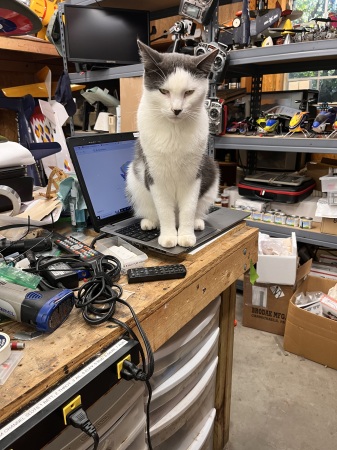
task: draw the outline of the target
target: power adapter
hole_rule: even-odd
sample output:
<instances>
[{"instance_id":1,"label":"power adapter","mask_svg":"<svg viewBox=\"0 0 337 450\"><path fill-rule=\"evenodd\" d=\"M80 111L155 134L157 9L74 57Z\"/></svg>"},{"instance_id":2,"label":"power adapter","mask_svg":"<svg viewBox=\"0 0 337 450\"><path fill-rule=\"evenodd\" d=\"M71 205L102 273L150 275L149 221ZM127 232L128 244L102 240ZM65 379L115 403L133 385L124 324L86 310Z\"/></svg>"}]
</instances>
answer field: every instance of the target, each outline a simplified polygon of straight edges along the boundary
<instances>
[{"instance_id":1,"label":"power adapter","mask_svg":"<svg viewBox=\"0 0 337 450\"><path fill-rule=\"evenodd\" d=\"M48 264L48 268L44 269L41 274L52 286L59 287L60 284L66 288L71 289L78 287L79 283L78 275L76 271L67 264L63 262L56 262L49 265Z\"/></svg>"}]
</instances>

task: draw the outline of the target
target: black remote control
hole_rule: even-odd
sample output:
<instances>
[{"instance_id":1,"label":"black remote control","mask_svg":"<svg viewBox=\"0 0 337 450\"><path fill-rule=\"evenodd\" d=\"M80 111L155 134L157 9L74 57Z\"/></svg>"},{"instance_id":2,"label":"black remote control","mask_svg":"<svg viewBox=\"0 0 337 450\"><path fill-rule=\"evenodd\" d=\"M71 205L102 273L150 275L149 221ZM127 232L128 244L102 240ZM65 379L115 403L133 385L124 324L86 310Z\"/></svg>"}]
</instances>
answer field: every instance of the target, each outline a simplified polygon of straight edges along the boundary
<instances>
[{"instance_id":1,"label":"black remote control","mask_svg":"<svg viewBox=\"0 0 337 450\"><path fill-rule=\"evenodd\" d=\"M137 283L151 281L167 280L171 279L184 278L186 275L186 269L184 265L180 264L174 264L176 265L157 266L128 269L127 274L128 279L128 283Z\"/></svg>"},{"instance_id":2,"label":"black remote control","mask_svg":"<svg viewBox=\"0 0 337 450\"><path fill-rule=\"evenodd\" d=\"M85 262L89 262L98 258L104 256L103 254L94 249L93 249L84 243L71 236L67 237L63 236L54 240L55 244L67 253L72 254L70 255L78 256L81 260Z\"/></svg>"}]
</instances>

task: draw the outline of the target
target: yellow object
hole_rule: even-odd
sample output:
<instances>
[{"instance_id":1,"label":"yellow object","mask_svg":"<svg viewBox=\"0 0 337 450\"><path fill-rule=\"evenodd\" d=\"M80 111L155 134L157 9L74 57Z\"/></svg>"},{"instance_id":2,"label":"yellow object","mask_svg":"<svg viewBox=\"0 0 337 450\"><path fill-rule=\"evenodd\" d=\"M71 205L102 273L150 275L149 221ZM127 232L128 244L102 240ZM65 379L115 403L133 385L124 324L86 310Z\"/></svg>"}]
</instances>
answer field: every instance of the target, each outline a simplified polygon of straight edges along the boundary
<instances>
[{"instance_id":1,"label":"yellow object","mask_svg":"<svg viewBox=\"0 0 337 450\"><path fill-rule=\"evenodd\" d=\"M288 31L284 31L280 33L283 35L290 34L294 35L296 33L292 31L289 30L292 30L293 28L292 23L290 19L287 19L284 24L283 28L284 30L288 30Z\"/></svg>"},{"instance_id":2,"label":"yellow object","mask_svg":"<svg viewBox=\"0 0 337 450\"><path fill-rule=\"evenodd\" d=\"M48 24L50 19L54 12L57 8L58 0L31 0L30 3L30 8L41 20L43 26L49 25Z\"/></svg>"},{"instance_id":3,"label":"yellow object","mask_svg":"<svg viewBox=\"0 0 337 450\"><path fill-rule=\"evenodd\" d=\"M123 367L123 364L125 360L131 361L131 356L130 354L128 355L122 360L117 363L117 378L120 379L121 379L121 371Z\"/></svg>"},{"instance_id":4,"label":"yellow object","mask_svg":"<svg viewBox=\"0 0 337 450\"><path fill-rule=\"evenodd\" d=\"M33 96L38 98L45 97L49 98L51 94L49 86L50 86L51 74L50 69L46 66L36 73L37 83L34 83L26 85L18 86L7 88L3 88L2 91L6 97L21 97L29 94Z\"/></svg>"},{"instance_id":5,"label":"yellow object","mask_svg":"<svg viewBox=\"0 0 337 450\"><path fill-rule=\"evenodd\" d=\"M48 40L46 36L46 34L47 28L43 26L39 32L38 32L36 36L37 36L37 38L45 40Z\"/></svg>"},{"instance_id":6,"label":"yellow object","mask_svg":"<svg viewBox=\"0 0 337 450\"><path fill-rule=\"evenodd\" d=\"M268 37L264 39L261 45L261 47L273 46L273 41L271 37L272 36L268 36Z\"/></svg>"},{"instance_id":7,"label":"yellow object","mask_svg":"<svg viewBox=\"0 0 337 450\"><path fill-rule=\"evenodd\" d=\"M49 98L54 95L57 87L57 82L51 82L51 70L46 66L37 72L35 76L38 82L30 84L18 86L5 88L2 89L3 94L7 97L21 97L29 94L36 98ZM87 86L83 85L73 84L71 87L71 91L77 91L85 88Z\"/></svg>"},{"instance_id":8,"label":"yellow object","mask_svg":"<svg viewBox=\"0 0 337 450\"><path fill-rule=\"evenodd\" d=\"M68 425L67 420L68 415L75 410L80 407L81 407L82 403L81 402L81 397L82 396L78 395L68 403L68 404L63 407L63 412L64 424L67 425Z\"/></svg>"},{"instance_id":9,"label":"yellow object","mask_svg":"<svg viewBox=\"0 0 337 450\"><path fill-rule=\"evenodd\" d=\"M41 20L43 26L41 30L37 33L37 37L48 41L46 34L47 27L51 18L58 6L57 6L62 0L30 0L30 8Z\"/></svg>"}]
</instances>

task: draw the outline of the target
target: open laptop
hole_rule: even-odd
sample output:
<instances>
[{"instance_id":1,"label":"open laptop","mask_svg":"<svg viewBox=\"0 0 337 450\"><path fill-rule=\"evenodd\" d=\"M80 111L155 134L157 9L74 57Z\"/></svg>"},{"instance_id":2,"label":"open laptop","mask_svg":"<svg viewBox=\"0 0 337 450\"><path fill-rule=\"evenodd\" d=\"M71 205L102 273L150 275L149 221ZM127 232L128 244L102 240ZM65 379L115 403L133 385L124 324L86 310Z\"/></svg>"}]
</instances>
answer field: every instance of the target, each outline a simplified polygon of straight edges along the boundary
<instances>
[{"instance_id":1,"label":"open laptop","mask_svg":"<svg viewBox=\"0 0 337 450\"><path fill-rule=\"evenodd\" d=\"M261 183L274 185L285 186L292 186L296 187L311 179L310 177L302 175L284 173L264 172L260 172L253 175L249 175L245 176L244 180L248 181L252 181L257 183Z\"/></svg>"},{"instance_id":2,"label":"open laptop","mask_svg":"<svg viewBox=\"0 0 337 450\"><path fill-rule=\"evenodd\" d=\"M90 219L95 230L119 237L145 250L149 249L169 256L173 256L189 252L193 247L187 248L178 246L171 248L164 248L158 244L159 230L143 231L140 227L140 219L134 217L132 209L125 194L126 172L127 166L133 159L135 142L139 134L131 132L124 133L102 134L69 137L67 141L69 151L75 170L87 207ZM250 214L245 212L226 208L220 208L208 214L204 230L196 232L197 242L193 249L236 225Z\"/></svg>"}]
</instances>

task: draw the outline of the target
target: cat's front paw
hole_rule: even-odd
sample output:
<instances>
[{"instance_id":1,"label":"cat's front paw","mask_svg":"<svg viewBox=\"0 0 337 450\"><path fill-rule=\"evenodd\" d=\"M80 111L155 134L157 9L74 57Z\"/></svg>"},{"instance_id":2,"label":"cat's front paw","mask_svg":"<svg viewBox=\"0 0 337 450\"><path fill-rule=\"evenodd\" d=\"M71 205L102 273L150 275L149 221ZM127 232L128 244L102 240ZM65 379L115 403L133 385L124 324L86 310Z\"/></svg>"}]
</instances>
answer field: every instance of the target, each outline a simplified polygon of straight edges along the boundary
<instances>
[{"instance_id":1,"label":"cat's front paw","mask_svg":"<svg viewBox=\"0 0 337 450\"><path fill-rule=\"evenodd\" d=\"M161 234L158 239L158 243L163 247L168 248L175 247L177 244L177 235L163 235Z\"/></svg>"},{"instance_id":2,"label":"cat's front paw","mask_svg":"<svg viewBox=\"0 0 337 450\"><path fill-rule=\"evenodd\" d=\"M205 226L205 223L203 219L195 219L194 226L194 230L204 230Z\"/></svg>"},{"instance_id":3,"label":"cat's front paw","mask_svg":"<svg viewBox=\"0 0 337 450\"><path fill-rule=\"evenodd\" d=\"M140 223L141 229L144 230L151 230L156 229L158 225L157 223L152 221L148 219L142 219Z\"/></svg>"},{"instance_id":4,"label":"cat's front paw","mask_svg":"<svg viewBox=\"0 0 337 450\"><path fill-rule=\"evenodd\" d=\"M196 238L194 234L188 234L184 235L179 235L178 238L178 245L184 247L189 247L194 246L196 242Z\"/></svg>"}]
</instances>

